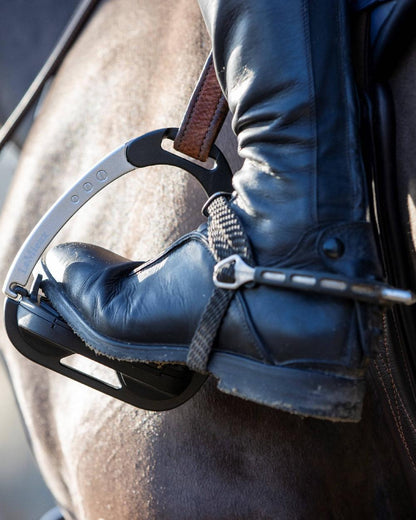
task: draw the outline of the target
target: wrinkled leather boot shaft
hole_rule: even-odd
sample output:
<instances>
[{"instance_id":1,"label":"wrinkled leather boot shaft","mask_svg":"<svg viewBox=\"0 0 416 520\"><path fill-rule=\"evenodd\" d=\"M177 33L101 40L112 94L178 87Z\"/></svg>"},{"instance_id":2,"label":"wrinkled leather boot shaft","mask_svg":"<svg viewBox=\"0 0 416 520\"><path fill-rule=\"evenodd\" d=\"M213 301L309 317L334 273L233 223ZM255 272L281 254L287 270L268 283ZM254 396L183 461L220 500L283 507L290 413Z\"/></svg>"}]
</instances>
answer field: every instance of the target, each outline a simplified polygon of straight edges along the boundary
<instances>
[{"instance_id":1,"label":"wrinkled leather boot shaft","mask_svg":"<svg viewBox=\"0 0 416 520\"><path fill-rule=\"evenodd\" d=\"M235 206L252 243L255 256L260 264L267 265L286 255L295 245L304 231L319 224L363 220L366 214L365 179L358 138L358 109L352 71L346 2L337 0L310 1L306 0L259 0L254 3L237 0L219 0L215 2L200 0L200 5L213 42L213 55L219 80L233 114L233 127L238 137L240 153L246 160L244 166L234 177L234 185L237 195Z\"/></svg>"}]
</instances>

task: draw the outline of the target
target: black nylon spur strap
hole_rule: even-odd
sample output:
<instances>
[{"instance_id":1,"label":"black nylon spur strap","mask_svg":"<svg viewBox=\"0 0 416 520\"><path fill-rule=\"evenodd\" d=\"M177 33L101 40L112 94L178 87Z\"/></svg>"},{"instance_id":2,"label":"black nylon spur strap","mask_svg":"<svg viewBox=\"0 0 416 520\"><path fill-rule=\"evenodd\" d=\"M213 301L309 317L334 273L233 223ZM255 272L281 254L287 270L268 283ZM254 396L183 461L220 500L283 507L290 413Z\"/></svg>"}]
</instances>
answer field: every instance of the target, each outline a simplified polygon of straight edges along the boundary
<instances>
[{"instance_id":1,"label":"black nylon spur strap","mask_svg":"<svg viewBox=\"0 0 416 520\"><path fill-rule=\"evenodd\" d=\"M230 206L228 199L224 194L216 194L207 202L206 209L209 216L208 221L208 239L211 250L217 263L233 254L239 254L249 266L254 264L250 244L245 232L237 216ZM234 291L216 287L213 292L203 312L189 349L187 360L187 365L193 370L200 372L205 372L213 345L224 316L235 293ZM233 273L226 270L233 267L227 267L221 274L222 279L232 278Z\"/></svg>"}]
</instances>

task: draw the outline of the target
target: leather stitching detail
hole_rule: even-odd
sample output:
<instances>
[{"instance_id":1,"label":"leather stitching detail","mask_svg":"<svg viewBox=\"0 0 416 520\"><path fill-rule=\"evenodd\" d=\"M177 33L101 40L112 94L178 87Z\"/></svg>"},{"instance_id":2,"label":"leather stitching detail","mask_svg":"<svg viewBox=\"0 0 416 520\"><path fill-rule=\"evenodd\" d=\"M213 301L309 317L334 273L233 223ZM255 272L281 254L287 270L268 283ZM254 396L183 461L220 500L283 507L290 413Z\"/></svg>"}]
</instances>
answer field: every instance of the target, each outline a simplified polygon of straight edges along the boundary
<instances>
[{"instance_id":1,"label":"leather stitching detail","mask_svg":"<svg viewBox=\"0 0 416 520\"><path fill-rule=\"evenodd\" d=\"M198 89L196 98L189 116L186 121L186 123L183 132L180 137L178 141L178 147L181 147L183 142L187 136L189 130L189 126L193 118L196 108L198 102L201 95L203 89L203 85L205 82L209 72L210 68L211 67L207 67L204 71L200 84L198 84Z\"/></svg>"},{"instance_id":2,"label":"leather stitching detail","mask_svg":"<svg viewBox=\"0 0 416 520\"><path fill-rule=\"evenodd\" d=\"M222 106L223 96L222 94L218 96L218 101L215 108L214 112L209 125L207 128L204 138L201 144L200 149L198 156L199 159L203 159L203 153L202 153L206 148L206 143L214 126L215 126L219 118L220 112L223 107Z\"/></svg>"}]
</instances>

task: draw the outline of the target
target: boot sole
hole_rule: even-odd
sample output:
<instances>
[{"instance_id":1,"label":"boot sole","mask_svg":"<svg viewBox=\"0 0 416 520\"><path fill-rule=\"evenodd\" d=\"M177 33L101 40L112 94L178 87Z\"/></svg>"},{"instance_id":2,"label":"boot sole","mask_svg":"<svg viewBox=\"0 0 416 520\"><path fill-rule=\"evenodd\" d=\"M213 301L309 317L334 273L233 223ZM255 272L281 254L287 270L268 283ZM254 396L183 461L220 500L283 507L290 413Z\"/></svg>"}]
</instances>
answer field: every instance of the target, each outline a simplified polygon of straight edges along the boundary
<instances>
[{"instance_id":1,"label":"boot sole","mask_svg":"<svg viewBox=\"0 0 416 520\"><path fill-rule=\"evenodd\" d=\"M220 391L260 404L295 414L335 421L358 422L361 417L362 405L365 392L365 378L342 376L286 366L268 365L237 355L214 350L208 365L208 371L217 381L217 386ZM49 278L43 282L49 298L53 301L54 306L74 332L86 345L97 353L121 361L162 362L186 364L188 345L151 345L135 344L98 334L78 313L68 300L65 294Z\"/></svg>"},{"instance_id":2,"label":"boot sole","mask_svg":"<svg viewBox=\"0 0 416 520\"><path fill-rule=\"evenodd\" d=\"M214 351L212 358L208 366L208 371L218 379L217 386L223 392L294 414L336 421L357 422L361 419L362 406L366 387L365 380L361 378L347 378L315 371L272 365L267 365L233 355Z\"/></svg>"}]
</instances>

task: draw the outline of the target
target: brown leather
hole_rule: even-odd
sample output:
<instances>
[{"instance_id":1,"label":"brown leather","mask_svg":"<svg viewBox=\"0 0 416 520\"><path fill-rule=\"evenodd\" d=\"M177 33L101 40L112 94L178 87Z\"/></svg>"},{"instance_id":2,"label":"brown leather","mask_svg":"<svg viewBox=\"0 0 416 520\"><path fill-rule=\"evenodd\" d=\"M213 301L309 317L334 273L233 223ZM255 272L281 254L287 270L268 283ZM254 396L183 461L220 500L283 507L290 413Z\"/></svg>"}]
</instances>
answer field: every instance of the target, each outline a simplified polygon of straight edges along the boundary
<instances>
[{"instance_id":1,"label":"brown leather","mask_svg":"<svg viewBox=\"0 0 416 520\"><path fill-rule=\"evenodd\" d=\"M228 105L219 85L217 79L212 57L210 53L189 104L180 128L174 142L174 147L177 151L201 161L206 161L210 150L220 130L228 112Z\"/></svg>"}]
</instances>

